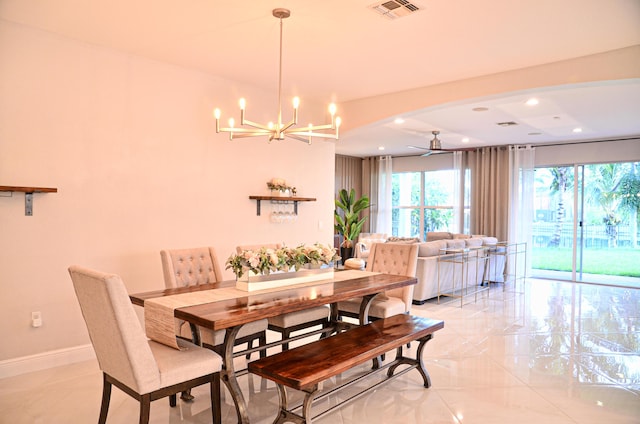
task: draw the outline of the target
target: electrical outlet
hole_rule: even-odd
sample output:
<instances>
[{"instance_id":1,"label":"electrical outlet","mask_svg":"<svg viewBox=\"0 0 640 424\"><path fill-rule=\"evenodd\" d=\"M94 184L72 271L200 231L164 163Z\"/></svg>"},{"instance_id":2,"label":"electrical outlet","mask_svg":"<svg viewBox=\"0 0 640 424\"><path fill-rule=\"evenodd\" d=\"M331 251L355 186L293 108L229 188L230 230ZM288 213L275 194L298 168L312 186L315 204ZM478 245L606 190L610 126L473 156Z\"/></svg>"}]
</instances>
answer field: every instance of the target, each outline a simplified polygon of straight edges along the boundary
<instances>
[{"instance_id":1,"label":"electrical outlet","mask_svg":"<svg viewBox=\"0 0 640 424\"><path fill-rule=\"evenodd\" d=\"M37 328L42 326L42 316L40 311L36 311L38 312L32 312L31 321L31 323L32 327Z\"/></svg>"}]
</instances>

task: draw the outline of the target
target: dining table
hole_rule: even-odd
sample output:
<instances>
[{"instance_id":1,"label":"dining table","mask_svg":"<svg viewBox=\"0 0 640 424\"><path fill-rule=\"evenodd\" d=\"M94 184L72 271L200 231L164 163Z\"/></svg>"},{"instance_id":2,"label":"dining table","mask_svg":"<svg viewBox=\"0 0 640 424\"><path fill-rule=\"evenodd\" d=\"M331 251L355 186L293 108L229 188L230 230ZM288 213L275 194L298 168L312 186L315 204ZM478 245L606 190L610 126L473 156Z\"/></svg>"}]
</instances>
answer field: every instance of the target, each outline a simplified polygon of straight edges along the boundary
<instances>
[{"instance_id":1,"label":"dining table","mask_svg":"<svg viewBox=\"0 0 640 424\"><path fill-rule=\"evenodd\" d=\"M237 288L234 280L176 288L168 288L129 295L133 304L144 307L147 337L168 344L175 340L175 319L187 321L192 327L194 342L199 343L197 327L213 330L226 330L222 350L222 362L221 378L233 398L239 424L250 424L247 405L237 379L238 375L233 358L240 355L234 351L235 340L242 326L251 322L323 305L331 305L330 326L322 331L337 332L343 331L352 324L340 322L337 302L355 298L362 298L359 316L359 325L369 322L368 311L373 300L380 293L418 283L415 277L356 270L336 271L329 279L293 285L248 292ZM165 322L158 324L154 315L158 309ZM266 348L261 346L252 350ZM157 327L153 332L150 327Z\"/></svg>"}]
</instances>

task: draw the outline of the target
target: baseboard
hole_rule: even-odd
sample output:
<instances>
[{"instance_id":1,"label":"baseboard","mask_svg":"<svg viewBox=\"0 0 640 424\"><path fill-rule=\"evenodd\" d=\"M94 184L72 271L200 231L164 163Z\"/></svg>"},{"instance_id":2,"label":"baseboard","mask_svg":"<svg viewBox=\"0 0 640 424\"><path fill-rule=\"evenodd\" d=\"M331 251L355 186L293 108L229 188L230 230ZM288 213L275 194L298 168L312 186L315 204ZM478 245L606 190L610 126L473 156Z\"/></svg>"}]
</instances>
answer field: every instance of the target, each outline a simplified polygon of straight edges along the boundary
<instances>
[{"instance_id":1,"label":"baseboard","mask_svg":"<svg viewBox=\"0 0 640 424\"><path fill-rule=\"evenodd\" d=\"M38 354L0 361L0 378L5 378L32 372L94 359L96 358L95 353L91 344L78 346L40 353Z\"/></svg>"}]
</instances>

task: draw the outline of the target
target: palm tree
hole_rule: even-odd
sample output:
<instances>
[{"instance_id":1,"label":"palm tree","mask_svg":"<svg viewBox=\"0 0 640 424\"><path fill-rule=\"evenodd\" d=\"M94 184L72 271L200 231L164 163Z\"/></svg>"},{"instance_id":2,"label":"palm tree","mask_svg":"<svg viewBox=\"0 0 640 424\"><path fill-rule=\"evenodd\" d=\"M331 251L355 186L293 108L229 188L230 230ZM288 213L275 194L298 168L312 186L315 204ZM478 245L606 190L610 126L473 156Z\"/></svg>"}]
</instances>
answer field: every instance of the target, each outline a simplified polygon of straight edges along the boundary
<instances>
[{"instance_id":1,"label":"palm tree","mask_svg":"<svg viewBox=\"0 0 640 424\"><path fill-rule=\"evenodd\" d=\"M625 175L622 179L619 190L621 197L621 201L620 205L623 210L628 211L631 239L631 248L638 248L637 238L638 226L638 213L640 210L640 176L638 173L638 166L640 163L635 162L630 165L630 172Z\"/></svg>"},{"instance_id":2,"label":"palm tree","mask_svg":"<svg viewBox=\"0 0 640 424\"><path fill-rule=\"evenodd\" d=\"M560 244L563 224L565 217L565 212L564 201L565 193L573 187L573 174L570 167L556 167L548 169L554 179L551 182L549 189L551 195L556 194L558 198L554 232L548 245L551 247L558 247Z\"/></svg>"},{"instance_id":3,"label":"palm tree","mask_svg":"<svg viewBox=\"0 0 640 424\"><path fill-rule=\"evenodd\" d=\"M606 233L608 237L608 244L611 249L617 247L618 231L618 226L622 220L621 212L623 212L621 206L622 197L618 191L626 173L627 164L613 163L590 165L588 167L592 172L594 176L586 188L588 193L588 200L599 205L604 212L603 221L606 226Z\"/></svg>"}]
</instances>

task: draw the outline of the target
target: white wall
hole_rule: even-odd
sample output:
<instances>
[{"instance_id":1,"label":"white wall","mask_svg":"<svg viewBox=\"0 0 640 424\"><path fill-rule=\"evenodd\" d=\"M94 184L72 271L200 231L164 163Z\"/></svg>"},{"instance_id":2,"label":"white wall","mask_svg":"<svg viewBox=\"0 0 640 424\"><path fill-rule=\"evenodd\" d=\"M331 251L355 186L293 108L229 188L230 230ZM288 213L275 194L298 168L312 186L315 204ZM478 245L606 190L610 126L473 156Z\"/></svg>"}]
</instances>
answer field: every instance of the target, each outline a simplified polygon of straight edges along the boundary
<instances>
[{"instance_id":1,"label":"white wall","mask_svg":"<svg viewBox=\"0 0 640 424\"><path fill-rule=\"evenodd\" d=\"M635 45L626 48L535 66L434 85L340 103L340 112L345 124L340 128L343 132L408 112L443 104L466 100L472 98L480 98L542 87L560 86L572 84L631 79L639 77L640 65L640 45Z\"/></svg>"},{"instance_id":2,"label":"white wall","mask_svg":"<svg viewBox=\"0 0 640 424\"><path fill-rule=\"evenodd\" d=\"M535 151L535 167L549 166L616 162L629 162L640 161L640 138L632 138L624 140L616 140L558 145L536 146ZM453 168L453 156L449 154L439 154L426 157L413 156L393 158L393 172L409 172L432 171Z\"/></svg>"},{"instance_id":3,"label":"white wall","mask_svg":"<svg viewBox=\"0 0 640 424\"><path fill-rule=\"evenodd\" d=\"M159 249L213 245L224 262L238 244L282 242L292 245L304 242L332 243L334 160L334 143L319 141L310 146L296 141L268 142L264 139L233 141L216 132L211 112L216 105L237 118L237 99L242 95L248 99L250 120L266 121L275 119L273 94L193 71L92 46L12 24L0 24L0 185L58 187L58 194L35 194L33 217L25 216L23 193L0 198L0 307L1 361L90 343L66 268L74 263L122 275L130 293L163 288ZM249 195L267 194L266 181L279 176L298 188L298 196L315 197L318 201L299 204L299 220L293 224L271 224L268 217L269 206L263 206L263 216L256 217L256 203L248 199ZM322 105L314 105L314 116L300 116L301 122L323 122ZM35 329L30 327L31 311L42 311L43 327ZM300 112L310 114L307 102Z\"/></svg>"},{"instance_id":4,"label":"white wall","mask_svg":"<svg viewBox=\"0 0 640 424\"><path fill-rule=\"evenodd\" d=\"M640 138L630 138L632 139L614 141L548 146L540 146L536 147L535 156L535 166L543 167L546 166L557 166L579 164L626 162L631 162L640 161Z\"/></svg>"}]
</instances>

